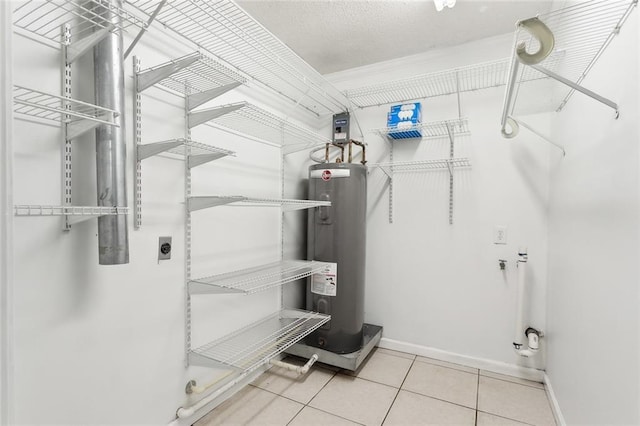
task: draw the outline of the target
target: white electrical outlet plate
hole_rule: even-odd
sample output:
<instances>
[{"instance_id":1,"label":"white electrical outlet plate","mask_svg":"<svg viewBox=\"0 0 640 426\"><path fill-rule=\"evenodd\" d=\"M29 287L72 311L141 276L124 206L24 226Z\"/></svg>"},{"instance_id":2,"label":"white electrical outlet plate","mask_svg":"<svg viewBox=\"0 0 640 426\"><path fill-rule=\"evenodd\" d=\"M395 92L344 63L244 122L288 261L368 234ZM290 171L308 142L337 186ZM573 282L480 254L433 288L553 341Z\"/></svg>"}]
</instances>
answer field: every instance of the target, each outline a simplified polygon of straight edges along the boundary
<instances>
[{"instance_id":1,"label":"white electrical outlet plate","mask_svg":"<svg viewBox=\"0 0 640 426\"><path fill-rule=\"evenodd\" d=\"M507 244L507 227L505 226L500 226L496 225L495 227L494 225L494 244Z\"/></svg>"}]
</instances>

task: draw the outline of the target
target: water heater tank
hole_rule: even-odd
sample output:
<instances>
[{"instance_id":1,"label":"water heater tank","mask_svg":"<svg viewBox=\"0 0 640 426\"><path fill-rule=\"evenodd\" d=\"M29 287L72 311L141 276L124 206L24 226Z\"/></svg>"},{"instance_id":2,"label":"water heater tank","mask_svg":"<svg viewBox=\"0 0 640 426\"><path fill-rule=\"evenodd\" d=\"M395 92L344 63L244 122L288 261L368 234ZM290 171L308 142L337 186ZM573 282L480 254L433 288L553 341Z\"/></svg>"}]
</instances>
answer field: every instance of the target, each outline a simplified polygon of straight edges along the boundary
<instances>
[{"instance_id":1,"label":"water heater tank","mask_svg":"<svg viewBox=\"0 0 640 426\"><path fill-rule=\"evenodd\" d=\"M305 343L339 354L355 352L361 348L364 319L365 250L366 244L366 182L367 170L365 165L353 163L325 163L311 166L309 174L309 200L331 201L331 207L318 207L309 212L308 225L308 259L313 260L337 263L337 277L335 290L315 285L312 277L307 285L307 309L331 315L331 321L308 337Z\"/></svg>"}]
</instances>

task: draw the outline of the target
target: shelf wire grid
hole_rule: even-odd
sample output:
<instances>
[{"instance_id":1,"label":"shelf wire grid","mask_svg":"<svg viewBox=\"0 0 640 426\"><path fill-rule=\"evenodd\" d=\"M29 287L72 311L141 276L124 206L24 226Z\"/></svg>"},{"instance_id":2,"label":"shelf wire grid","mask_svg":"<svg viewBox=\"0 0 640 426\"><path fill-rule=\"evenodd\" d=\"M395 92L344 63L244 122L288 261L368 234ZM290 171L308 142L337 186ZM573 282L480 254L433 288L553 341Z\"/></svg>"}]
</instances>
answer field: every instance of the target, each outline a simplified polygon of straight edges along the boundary
<instances>
[{"instance_id":1,"label":"shelf wire grid","mask_svg":"<svg viewBox=\"0 0 640 426\"><path fill-rule=\"evenodd\" d=\"M189 197L188 202L191 206L191 211L206 208L231 204L242 207L247 206L280 207L285 211L299 210L317 207L331 206L331 201L321 201L307 200L287 199L257 198L242 196L197 196L193 197Z\"/></svg>"},{"instance_id":2,"label":"shelf wire grid","mask_svg":"<svg viewBox=\"0 0 640 426\"><path fill-rule=\"evenodd\" d=\"M218 363L249 372L268 362L276 356L330 320L330 316L314 312L286 309L271 315L231 334L194 350L192 352Z\"/></svg>"},{"instance_id":3,"label":"shelf wire grid","mask_svg":"<svg viewBox=\"0 0 640 426\"><path fill-rule=\"evenodd\" d=\"M414 76L407 78L346 90L344 93L355 106L362 108L426 98L442 96L501 86L506 84L509 71L509 58L487 62ZM530 70L522 76L522 81L530 81L547 77L534 70Z\"/></svg>"},{"instance_id":4,"label":"shelf wire grid","mask_svg":"<svg viewBox=\"0 0 640 426\"><path fill-rule=\"evenodd\" d=\"M187 95L204 92L213 89L235 83L246 83L246 78L215 60L199 52L193 53L141 71L140 74L158 69L176 62L187 59L198 57L197 61L157 83L180 94Z\"/></svg>"},{"instance_id":5,"label":"shelf wire grid","mask_svg":"<svg viewBox=\"0 0 640 426\"><path fill-rule=\"evenodd\" d=\"M323 262L296 260L286 260L256 267L212 276L194 279L190 282L198 284L198 288L195 292L192 285L192 293L209 293L230 292L251 294L270 289L294 281L310 276L321 271L325 265Z\"/></svg>"},{"instance_id":6,"label":"shelf wire grid","mask_svg":"<svg viewBox=\"0 0 640 426\"><path fill-rule=\"evenodd\" d=\"M114 215L125 215L129 213L129 207L115 207L93 206L64 206L42 205L14 205L14 216L91 216Z\"/></svg>"},{"instance_id":7,"label":"shelf wire grid","mask_svg":"<svg viewBox=\"0 0 640 426\"><path fill-rule=\"evenodd\" d=\"M75 42L93 33L95 29L125 30L132 26L141 29L146 27L146 23L123 9L106 0L30 0L25 2L19 2L14 11L14 26L54 43L64 46L65 42L61 35L60 27L66 24L70 27ZM118 17L119 25L113 25L113 17Z\"/></svg>"},{"instance_id":8,"label":"shelf wire grid","mask_svg":"<svg viewBox=\"0 0 640 426\"><path fill-rule=\"evenodd\" d=\"M342 94L332 86L315 70L231 0L210 1L188 0L176 0L166 3L155 20L191 41L250 77L316 114L326 114L347 109L348 103ZM130 4L148 16L156 9L160 0L127 0Z\"/></svg>"},{"instance_id":9,"label":"shelf wire grid","mask_svg":"<svg viewBox=\"0 0 640 426\"><path fill-rule=\"evenodd\" d=\"M273 114L247 102L242 102L209 109L210 111L232 107L239 107L211 120L212 123L277 145L288 146L294 146L302 144L309 146L317 145L331 142L331 140L303 127L287 121Z\"/></svg>"},{"instance_id":10,"label":"shelf wire grid","mask_svg":"<svg viewBox=\"0 0 640 426\"><path fill-rule=\"evenodd\" d=\"M36 117L40 119L59 122L70 123L82 120L87 120L109 125L116 126L115 118L119 115L116 111L88 103L61 96L54 95L20 86L14 85L13 94L14 108L14 112L18 114Z\"/></svg>"},{"instance_id":11,"label":"shelf wire grid","mask_svg":"<svg viewBox=\"0 0 640 426\"><path fill-rule=\"evenodd\" d=\"M177 139L175 140L168 140L162 142L171 142L173 141L182 142L183 146L176 147L168 150L167 152L185 157L189 156L210 155L212 154L219 155L220 158L226 156L236 156L234 151L224 149L191 140L183 139ZM187 154L186 146L191 148L190 152Z\"/></svg>"},{"instance_id":12,"label":"shelf wire grid","mask_svg":"<svg viewBox=\"0 0 640 426\"><path fill-rule=\"evenodd\" d=\"M544 60L537 64L556 73L576 83L580 84L618 32L637 3L637 0L594 0L578 3L537 16L553 33L555 41L554 51ZM528 51L536 51L539 46L538 40L525 30L516 31L516 43L525 43ZM564 106L573 92L572 89L567 88L567 93L557 110ZM523 74L532 72L531 67L520 67ZM519 77L519 82L523 81L522 73Z\"/></svg>"},{"instance_id":13,"label":"shelf wire grid","mask_svg":"<svg viewBox=\"0 0 640 426\"><path fill-rule=\"evenodd\" d=\"M378 163L370 164L370 167L377 167L395 172L414 172L428 170L446 170L452 168L468 168L472 166L469 158L453 158L451 159L425 160L398 162Z\"/></svg>"},{"instance_id":14,"label":"shelf wire grid","mask_svg":"<svg viewBox=\"0 0 640 426\"><path fill-rule=\"evenodd\" d=\"M434 138L449 137L449 133L448 129L450 126L454 135L462 135L469 134L468 122L468 118L460 118L460 119L431 122L416 124L409 127L393 128L385 127L387 128L375 129L371 131L375 132L382 136L387 136L394 133L400 133L420 131L422 134L421 138Z\"/></svg>"}]
</instances>

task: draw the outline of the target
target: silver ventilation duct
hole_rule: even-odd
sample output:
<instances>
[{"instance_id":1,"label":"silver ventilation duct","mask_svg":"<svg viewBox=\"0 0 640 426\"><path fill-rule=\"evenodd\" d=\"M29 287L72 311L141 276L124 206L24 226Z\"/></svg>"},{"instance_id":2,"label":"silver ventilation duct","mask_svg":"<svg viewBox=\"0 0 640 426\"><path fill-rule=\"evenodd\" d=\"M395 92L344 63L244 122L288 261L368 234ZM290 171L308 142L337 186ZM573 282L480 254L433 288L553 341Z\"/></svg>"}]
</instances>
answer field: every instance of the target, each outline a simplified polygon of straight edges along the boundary
<instances>
[{"instance_id":1,"label":"silver ventilation duct","mask_svg":"<svg viewBox=\"0 0 640 426\"><path fill-rule=\"evenodd\" d=\"M115 30L94 47L94 80L96 104L120 112L116 120L120 127L101 125L96 130L96 157L98 206L116 206L123 207L127 205L126 181L126 153L124 113L124 81L123 58L123 40L121 31ZM127 215L107 215L98 218L99 264L104 265L127 264L129 259ZM113 23L115 28L121 28L120 18L109 10L122 8L121 0L107 0L104 8L96 11L107 20Z\"/></svg>"}]
</instances>

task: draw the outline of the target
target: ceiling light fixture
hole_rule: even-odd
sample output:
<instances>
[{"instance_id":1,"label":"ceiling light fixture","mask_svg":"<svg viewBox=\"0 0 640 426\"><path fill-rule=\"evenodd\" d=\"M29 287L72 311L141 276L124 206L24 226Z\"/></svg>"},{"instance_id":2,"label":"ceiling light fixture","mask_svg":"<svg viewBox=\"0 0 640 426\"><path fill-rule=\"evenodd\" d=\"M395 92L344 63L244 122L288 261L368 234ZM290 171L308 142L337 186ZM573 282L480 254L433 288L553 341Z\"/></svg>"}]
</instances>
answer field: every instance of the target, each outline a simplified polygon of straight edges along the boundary
<instances>
[{"instance_id":1,"label":"ceiling light fixture","mask_svg":"<svg viewBox=\"0 0 640 426\"><path fill-rule=\"evenodd\" d=\"M434 3L437 11L439 12L443 10L445 6L451 8L456 4L456 0L434 0Z\"/></svg>"}]
</instances>

